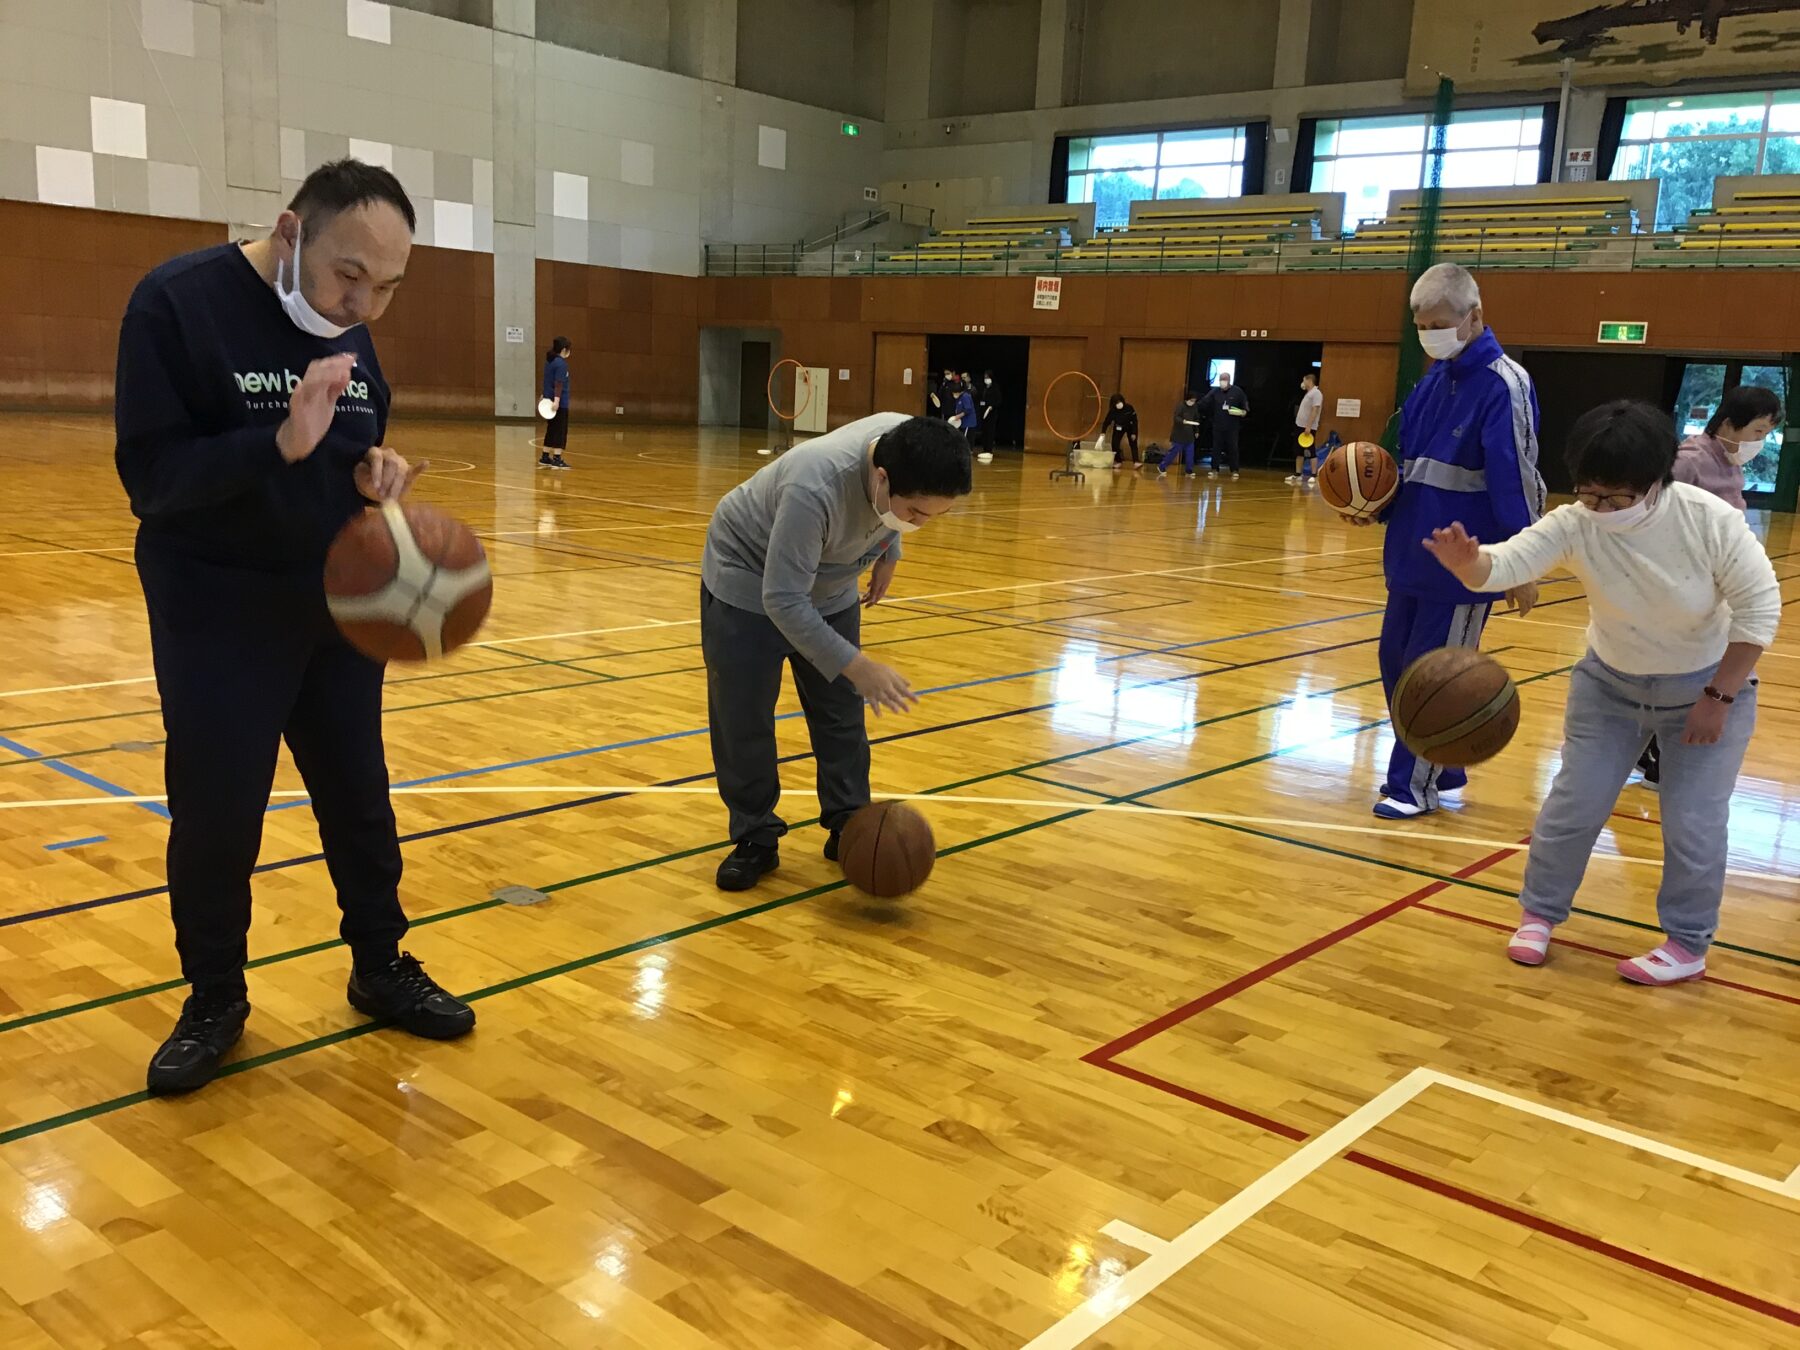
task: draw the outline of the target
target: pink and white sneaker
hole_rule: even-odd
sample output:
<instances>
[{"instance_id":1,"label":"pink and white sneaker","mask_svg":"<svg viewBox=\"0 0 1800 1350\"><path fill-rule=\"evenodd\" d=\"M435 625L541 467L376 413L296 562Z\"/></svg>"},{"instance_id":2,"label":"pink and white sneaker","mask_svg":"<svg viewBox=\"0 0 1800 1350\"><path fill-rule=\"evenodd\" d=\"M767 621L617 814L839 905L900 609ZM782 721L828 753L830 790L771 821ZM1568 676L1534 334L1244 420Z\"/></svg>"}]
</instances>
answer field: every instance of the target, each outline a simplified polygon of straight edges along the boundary
<instances>
[{"instance_id":1,"label":"pink and white sneaker","mask_svg":"<svg viewBox=\"0 0 1800 1350\"><path fill-rule=\"evenodd\" d=\"M1552 924L1543 918L1527 914L1510 939L1506 950L1509 959L1518 964L1535 967L1540 966L1545 962L1551 938Z\"/></svg>"},{"instance_id":2,"label":"pink and white sneaker","mask_svg":"<svg viewBox=\"0 0 1800 1350\"><path fill-rule=\"evenodd\" d=\"M1625 980L1642 985L1665 985L1701 978L1705 972L1705 955L1696 955L1672 939L1644 956L1620 961L1616 970Z\"/></svg>"}]
</instances>

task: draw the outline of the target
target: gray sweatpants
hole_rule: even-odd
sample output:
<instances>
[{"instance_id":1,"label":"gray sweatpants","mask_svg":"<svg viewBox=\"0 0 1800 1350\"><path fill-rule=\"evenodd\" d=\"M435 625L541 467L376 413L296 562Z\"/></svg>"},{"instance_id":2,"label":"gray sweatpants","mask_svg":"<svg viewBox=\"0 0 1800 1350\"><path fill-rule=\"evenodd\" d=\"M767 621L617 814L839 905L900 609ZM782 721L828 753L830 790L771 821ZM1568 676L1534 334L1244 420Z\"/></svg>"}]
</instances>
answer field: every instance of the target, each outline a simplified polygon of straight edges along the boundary
<instances>
[{"instance_id":1,"label":"gray sweatpants","mask_svg":"<svg viewBox=\"0 0 1800 1350\"><path fill-rule=\"evenodd\" d=\"M701 586L701 634L707 677L710 740L719 792L728 810L731 841L773 846L788 828L776 812L780 791L775 715L784 666L791 665L814 753L821 824L834 831L870 799L870 752L865 726L865 701L846 678L828 681L803 658L769 618L722 602ZM827 624L853 644L860 643L860 604L826 617Z\"/></svg>"},{"instance_id":2,"label":"gray sweatpants","mask_svg":"<svg viewBox=\"0 0 1800 1350\"><path fill-rule=\"evenodd\" d=\"M1534 825L1521 898L1523 909L1556 925L1567 919L1598 836L1652 734L1660 740L1662 760L1660 794L1665 863L1657 902L1659 921L1666 934L1697 955L1707 951L1717 927L1726 868L1730 801L1756 720L1756 689L1753 681L1730 707L1721 740L1713 745L1686 745L1682 740L1688 713L1714 674L1713 669L1682 675L1632 676L1613 670L1590 651L1572 671L1561 766Z\"/></svg>"}]
</instances>

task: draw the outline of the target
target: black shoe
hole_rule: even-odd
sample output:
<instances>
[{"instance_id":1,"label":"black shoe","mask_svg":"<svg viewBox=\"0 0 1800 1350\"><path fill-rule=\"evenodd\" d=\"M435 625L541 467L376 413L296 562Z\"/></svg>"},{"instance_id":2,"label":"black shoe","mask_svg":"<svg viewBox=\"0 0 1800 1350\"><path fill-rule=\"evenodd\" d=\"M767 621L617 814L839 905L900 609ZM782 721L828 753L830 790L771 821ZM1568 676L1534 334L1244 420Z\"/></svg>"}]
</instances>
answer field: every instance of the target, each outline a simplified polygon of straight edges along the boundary
<instances>
[{"instance_id":1,"label":"black shoe","mask_svg":"<svg viewBox=\"0 0 1800 1350\"><path fill-rule=\"evenodd\" d=\"M222 996L195 992L188 997L174 1029L149 1062L146 1087L152 1095L170 1095L194 1091L216 1078L222 1060L240 1039L251 1007L246 999L234 994Z\"/></svg>"},{"instance_id":2,"label":"black shoe","mask_svg":"<svg viewBox=\"0 0 1800 1350\"><path fill-rule=\"evenodd\" d=\"M552 467L553 462L551 456L546 452L541 452L537 462L539 467Z\"/></svg>"},{"instance_id":3,"label":"black shoe","mask_svg":"<svg viewBox=\"0 0 1800 1350\"><path fill-rule=\"evenodd\" d=\"M779 848L773 845L765 846L742 840L719 866L716 875L716 884L720 890L735 892L751 889L765 875L775 869L779 861Z\"/></svg>"},{"instance_id":4,"label":"black shoe","mask_svg":"<svg viewBox=\"0 0 1800 1350\"><path fill-rule=\"evenodd\" d=\"M555 470L568 470L570 467L566 461L561 455L557 455L550 460L549 467Z\"/></svg>"},{"instance_id":5,"label":"black shoe","mask_svg":"<svg viewBox=\"0 0 1800 1350\"><path fill-rule=\"evenodd\" d=\"M841 834L841 829L831 830L823 849L823 855L828 861L837 862L840 856Z\"/></svg>"},{"instance_id":6,"label":"black shoe","mask_svg":"<svg viewBox=\"0 0 1800 1350\"><path fill-rule=\"evenodd\" d=\"M475 1013L468 1005L445 990L424 971L419 961L409 953L402 953L390 963L371 970L353 969L346 992L349 1003L367 1016L392 1021L413 1035L436 1040L449 1040L463 1036L475 1027Z\"/></svg>"}]
</instances>

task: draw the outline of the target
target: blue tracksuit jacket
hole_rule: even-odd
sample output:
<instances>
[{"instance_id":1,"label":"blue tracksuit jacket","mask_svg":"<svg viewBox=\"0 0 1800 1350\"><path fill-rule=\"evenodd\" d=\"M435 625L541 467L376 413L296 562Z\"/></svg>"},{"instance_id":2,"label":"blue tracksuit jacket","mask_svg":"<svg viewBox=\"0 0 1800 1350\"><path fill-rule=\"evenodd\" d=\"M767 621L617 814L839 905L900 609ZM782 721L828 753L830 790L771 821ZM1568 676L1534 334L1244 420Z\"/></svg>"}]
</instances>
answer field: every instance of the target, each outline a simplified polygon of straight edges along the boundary
<instances>
[{"instance_id":1,"label":"blue tracksuit jacket","mask_svg":"<svg viewBox=\"0 0 1800 1350\"><path fill-rule=\"evenodd\" d=\"M1455 358L1434 364L1408 396L1402 410L1400 437L1401 488L1386 514L1384 566L1389 591L1455 605L1500 598L1471 592L1424 550L1420 542L1434 530L1458 521L1483 543L1498 543L1518 533L1542 515L1547 491L1538 470L1538 404L1526 370L1504 353L1492 330L1486 329Z\"/></svg>"}]
</instances>

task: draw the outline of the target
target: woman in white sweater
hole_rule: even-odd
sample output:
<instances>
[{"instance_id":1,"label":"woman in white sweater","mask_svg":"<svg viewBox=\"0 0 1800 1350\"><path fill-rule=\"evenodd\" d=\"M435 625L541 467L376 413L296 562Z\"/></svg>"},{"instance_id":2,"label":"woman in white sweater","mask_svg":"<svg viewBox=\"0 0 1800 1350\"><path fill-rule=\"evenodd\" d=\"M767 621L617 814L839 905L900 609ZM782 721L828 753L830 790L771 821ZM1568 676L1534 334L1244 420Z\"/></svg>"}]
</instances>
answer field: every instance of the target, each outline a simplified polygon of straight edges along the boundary
<instances>
[{"instance_id":1,"label":"woman in white sweater","mask_svg":"<svg viewBox=\"0 0 1800 1350\"><path fill-rule=\"evenodd\" d=\"M1542 965L1554 926L1566 920L1597 838L1648 739L1661 739L1664 863L1657 913L1668 940L1652 952L1619 963L1619 974L1639 984L1665 984L1700 977L1717 926L1726 867L1729 803L1756 719L1756 661L1774 638L1782 610L1778 583L1765 551L1739 512L1708 492L1672 479L1676 440L1670 419L1650 406L1621 400L1588 412L1571 429L1566 456L1577 498L1498 546L1483 546L1456 524L1423 544L1472 591L1506 591L1565 567L1583 581L1590 605L1589 650L1572 673L1560 770L1534 826L1521 900L1524 913L1507 952L1520 965Z\"/></svg>"}]
</instances>

